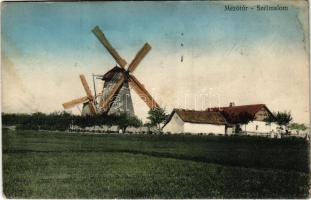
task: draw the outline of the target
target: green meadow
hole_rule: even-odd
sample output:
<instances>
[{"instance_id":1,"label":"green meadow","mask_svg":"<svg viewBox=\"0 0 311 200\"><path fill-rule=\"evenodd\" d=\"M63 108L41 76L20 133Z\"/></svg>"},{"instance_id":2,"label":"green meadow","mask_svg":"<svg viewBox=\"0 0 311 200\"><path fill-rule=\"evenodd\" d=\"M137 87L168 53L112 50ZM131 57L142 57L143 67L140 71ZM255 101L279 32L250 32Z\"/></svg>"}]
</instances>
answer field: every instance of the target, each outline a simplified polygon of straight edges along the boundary
<instances>
[{"instance_id":1,"label":"green meadow","mask_svg":"<svg viewBox=\"0 0 311 200\"><path fill-rule=\"evenodd\" d=\"M309 143L301 139L287 138L277 140L273 139L253 137L241 137L174 135L97 135L57 132L19 131L2 130L3 154L3 193L8 198L308 198L309 183Z\"/></svg>"}]
</instances>

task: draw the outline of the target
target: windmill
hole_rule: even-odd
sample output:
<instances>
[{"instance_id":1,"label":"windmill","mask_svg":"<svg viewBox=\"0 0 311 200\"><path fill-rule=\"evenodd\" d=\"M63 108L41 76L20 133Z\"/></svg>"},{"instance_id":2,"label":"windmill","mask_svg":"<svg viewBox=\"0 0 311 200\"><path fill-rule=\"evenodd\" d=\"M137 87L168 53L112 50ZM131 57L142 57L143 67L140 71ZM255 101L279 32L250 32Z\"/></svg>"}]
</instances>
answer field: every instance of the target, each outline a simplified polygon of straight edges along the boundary
<instances>
[{"instance_id":1,"label":"windmill","mask_svg":"<svg viewBox=\"0 0 311 200\"><path fill-rule=\"evenodd\" d=\"M103 75L99 75L96 77L104 81L105 81L102 94L100 95L100 99L97 104L96 98L92 95L85 78L80 78L84 88L87 95L86 97L82 97L63 104L64 108L72 107L80 103L84 103L82 114L87 114L104 113L111 114L113 113L118 114L121 112L127 112L130 114L134 114L134 112L129 87L130 86L148 106L151 109L159 107L159 106L150 94L134 75L132 74L142 60L151 49L151 46L147 43L144 44L142 48L138 51L136 55L132 61L126 69L127 63L118 53L112 46L104 34L98 26L97 26L91 30L115 60L118 65L113 68Z\"/></svg>"},{"instance_id":2,"label":"windmill","mask_svg":"<svg viewBox=\"0 0 311 200\"><path fill-rule=\"evenodd\" d=\"M100 93L97 95L93 96L89 86L84 75L82 74L79 76L84 89L86 93L86 96L78 98L68 102L64 103L63 106L66 110L67 109L71 108L79 104L83 103L85 108L87 106L89 110L88 112L94 114L98 113L97 112L96 106L96 98L102 94Z\"/></svg>"}]
</instances>

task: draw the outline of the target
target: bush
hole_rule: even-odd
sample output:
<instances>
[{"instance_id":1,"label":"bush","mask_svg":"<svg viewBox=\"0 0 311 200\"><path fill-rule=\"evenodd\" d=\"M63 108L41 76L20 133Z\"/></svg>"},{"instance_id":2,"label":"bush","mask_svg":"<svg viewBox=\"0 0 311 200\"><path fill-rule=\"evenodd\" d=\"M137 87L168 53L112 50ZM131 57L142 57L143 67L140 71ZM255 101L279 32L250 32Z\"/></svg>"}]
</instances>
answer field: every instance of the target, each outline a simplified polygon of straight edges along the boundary
<instances>
[{"instance_id":1,"label":"bush","mask_svg":"<svg viewBox=\"0 0 311 200\"><path fill-rule=\"evenodd\" d=\"M38 129L47 130L58 130L63 131L68 130L71 125L76 125L83 128L98 125L106 125L110 127L116 125L124 129L125 130L127 126L132 126L136 127L142 125L142 122L135 116L130 116L126 114L116 115L107 115L103 114L91 116L77 116L70 114L66 112L55 112L48 114L37 112L38 113L26 114L14 114L2 113L2 123L7 126L16 125L16 128L21 130L40 130Z\"/></svg>"}]
</instances>

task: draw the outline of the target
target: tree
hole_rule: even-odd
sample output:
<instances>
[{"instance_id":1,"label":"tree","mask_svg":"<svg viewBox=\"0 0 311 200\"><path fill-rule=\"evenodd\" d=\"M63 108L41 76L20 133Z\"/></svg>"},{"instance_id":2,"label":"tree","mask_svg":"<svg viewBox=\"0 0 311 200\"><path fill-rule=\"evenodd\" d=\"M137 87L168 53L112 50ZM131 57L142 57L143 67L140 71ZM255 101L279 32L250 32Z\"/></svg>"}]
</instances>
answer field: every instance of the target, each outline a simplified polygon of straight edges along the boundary
<instances>
[{"instance_id":1,"label":"tree","mask_svg":"<svg viewBox=\"0 0 311 200\"><path fill-rule=\"evenodd\" d=\"M251 114L248 112L242 112L238 114L239 123L243 125L244 123L245 127L245 132L246 130L246 126L249 122L254 120L255 116Z\"/></svg>"},{"instance_id":2,"label":"tree","mask_svg":"<svg viewBox=\"0 0 311 200\"><path fill-rule=\"evenodd\" d=\"M285 112L277 112L276 116L275 114L276 119L276 123L281 126L288 126L288 125L293 119L290 112L289 112L283 111Z\"/></svg>"},{"instance_id":3,"label":"tree","mask_svg":"<svg viewBox=\"0 0 311 200\"><path fill-rule=\"evenodd\" d=\"M125 113L120 115L111 115L103 114L80 116L76 116L66 112L58 112L60 111L47 114L38 112L30 114L16 114L2 113L3 124L8 126L15 125L19 129L23 129L36 130L40 129L45 130L59 130L63 131L69 129L71 125L76 125L83 128L85 127L94 126L109 125L107 126L115 125L119 126L124 132L128 126L132 126L137 127L142 125L142 122L136 116L132 116Z\"/></svg>"},{"instance_id":4,"label":"tree","mask_svg":"<svg viewBox=\"0 0 311 200\"><path fill-rule=\"evenodd\" d=\"M160 128L161 123L163 123L166 119L167 115L166 114L165 109L161 108L153 108L148 111L148 115L147 119L151 120L150 121L150 125L152 126L156 126L159 132L160 130L161 132L161 126Z\"/></svg>"},{"instance_id":5,"label":"tree","mask_svg":"<svg viewBox=\"0 0 311 200\"><path fill-rule=\"evenodd\" d=\"M122 130L122 133L125 133L127 127L129 126L138 127L142 125L142 121L135 116L131 115L130 115L127 113L122 113L119 117L118 121L117 121L119 128L123 129Z\"/></svg>"},{"instance_id":6,"label":"tree","mask_svg":"<svg viewBox=\"0 0 311 200\"><path fill-rule=\"evenodd\" d=\"M269 125L274 122L276 121L276 119L274 115L270 114L263 120Z\"/></svg>"},{"instance_id":7,"label":"tree","mask_svg":"<svg viewBox=\"0 0 311 200\"><path fill-rule=\"evenodd\" d=\"M308 127L304 124L295 123L291 123L288 127L290 128L288 129L294 130L298 130L305 131Z\"/></svg>"}]
</instances>

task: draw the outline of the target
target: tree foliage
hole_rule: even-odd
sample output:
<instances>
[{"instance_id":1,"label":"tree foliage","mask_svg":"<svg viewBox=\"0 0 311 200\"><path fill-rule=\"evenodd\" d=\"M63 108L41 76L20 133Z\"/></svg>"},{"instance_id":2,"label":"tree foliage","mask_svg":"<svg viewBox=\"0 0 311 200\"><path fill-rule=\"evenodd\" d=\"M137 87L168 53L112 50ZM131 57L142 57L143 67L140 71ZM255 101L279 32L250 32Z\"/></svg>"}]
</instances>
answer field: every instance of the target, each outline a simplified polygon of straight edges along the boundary
<instances>
[{"instance_id":1,"label":"tree foliage","mask_svg":"<svg viewBox=\"0 0 311 200\"><path fill-rule=\"evenodd\" d=\"M241 112L238 114L231 113L225 112L223 111L222 113L226 119L228 119L229 122L235 124L245 124L249 123L249 122L254 120L255 116L251 114L248 112Z\"/></svg>"},{"instance_id":2,"label":"tree foliage","mask_svg":"<svg viewBox=\"0 0 311 200\"><path fill-rule=\"evenodd\" d=\"M275 115L276 119L276 123L281 126L283 125L286 126L290 123L293 119L290 112L289 112L283 111L285 112L277 112Z\"/></svg>"},{"instance_id":3,"label":"tree foliage","mask_svg":"<svg viewBox=\"0 0 311 200\"><path fill-rule=\"evenodd\" d=\"M117 123L120 129L121 128L124 134L124 131L125 133L127 127L129 126L138 127L143 125L142 121L135 116L131 115L130 115L127 113L122 113L118 118Z\"/></svg>"},{"instance_id":4,"label":"tree foliage","mask_svg":"<svg viewBox=\"0 0 311 200\"><path fill-rule=\"evenodd\" d=\"M251 114L248 112L242 112L238 114L239 123L242 124L247 124L252 121L254 120L255 116Z\"/></svg>"},{"instance_id":5,"label":"tree foliage","mask_svg":"<svg viewBox=\"0 0 311 200\"><path fill-rule=\"evenodd\" d=\"M105 125L111 126L116 125L125 130L127 126L132 126L136 127L142 125L142 122L135 116L128 116L127 114L115 115L107 115L103 114L82 116L78 116L65 112L55 112L48 114L37 112L38 113L26 114L15 114L2 113L2 121L3 125L16 125L18 129L27 129L36 130L40 129L47 130L66 130L72 125L77 125L83 128L86 127L98 125L98 126Z\"/></svg>"},{"instance_id":6,"label":"tree foliage","mask_svg":"<svg viewBox=\"0 0 311 200\"><path fill-rule=\"evenodd\" d=\"M166 112L164 108L153 108L155 109L151 109L148 111L148 115L147 120L148 118L150 122L148 123L152 126L156 126L160 131L160 124L164 122L165 121L167 117Z\"/></svg>"},{"instance_id":7,"label":"tree foliage","mask_svg":"<svg viewBox=\"0 0 311 200\"><path fill-rule=\"evenodd\" d=\"M29 114L10 114L2 113L2 121L3 125L16 125L18 129L29 129L36 130L40 129L51 130L66 130L69 126L72 120L73 117L74 116L66 112L55 112L48 114L37 112L35 113Z\"/></svg>"},{"instance_id":8,"label":"tree foliage","mask_svg":"<svg viewBox=\"0 0 311 200\"><path fill-rule=\"evenodd\" d=\"M274 115L269 114L264 120L267 124L270 124L276 121L275 115L273 114Z\"/></svg>"},{"instance_id":9,"label":"tree foliage","mask_svg":"<svg viewBox=\"0 0 311 200\"><path fill-rule=\"evenodd\" d=\"M295 130L299 130L304 131L308 128L305 124L293 123L292 123L288 126L289 128L290 129Z\"/></svg>"},{"instance_id":10,"label":"tree foliage","mask_svg":"<svg viewBox=\"0 0 311 200\"><path fill-rule=\"evenodd\" d=\"M228 119L229 122L233 124L236 124L235 128L236 128L235 132L240 132L242 130L240 126L241 125L245 125L245 132L246 130L246 124L247 124L255 119L255 116L248 112L244 111L237 114L233 113L230 113L222 111L222 113L226 119Z\"/></svg>"}]
</instances>

